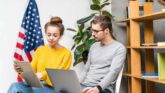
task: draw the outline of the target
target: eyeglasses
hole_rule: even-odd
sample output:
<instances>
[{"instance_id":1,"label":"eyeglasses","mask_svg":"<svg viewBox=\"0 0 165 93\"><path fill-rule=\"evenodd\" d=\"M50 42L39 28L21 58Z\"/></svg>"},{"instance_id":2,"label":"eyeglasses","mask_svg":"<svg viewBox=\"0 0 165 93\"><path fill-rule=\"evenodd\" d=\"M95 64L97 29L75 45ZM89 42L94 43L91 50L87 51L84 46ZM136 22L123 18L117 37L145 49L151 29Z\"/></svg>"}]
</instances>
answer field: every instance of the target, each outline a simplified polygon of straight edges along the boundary
<instances>
[{"instance_id":1,"label":"eyeglasses","mask_svg":"<svg viewBox=\"0 0 165 93\"><path fill-rule=\"evenodd\" d=\"M103 30L99 30L91 29L92 33L96 34L102 31L105 31Z\"/></svg>"}]
</instances>

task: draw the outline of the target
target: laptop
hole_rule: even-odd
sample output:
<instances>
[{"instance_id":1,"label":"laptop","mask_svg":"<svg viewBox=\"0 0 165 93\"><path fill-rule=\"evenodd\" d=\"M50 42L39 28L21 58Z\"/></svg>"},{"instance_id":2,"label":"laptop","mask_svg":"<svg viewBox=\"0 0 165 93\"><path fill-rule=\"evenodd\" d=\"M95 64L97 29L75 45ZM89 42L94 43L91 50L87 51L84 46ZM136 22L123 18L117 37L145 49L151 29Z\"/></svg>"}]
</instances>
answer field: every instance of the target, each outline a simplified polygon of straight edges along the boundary
<instances>
[{"instance_id":1,"label":"laptop","mask_svg":"<svg viewBox=\"0 0 165 93\"><path fill-rule=\"evenodd\" d=\"M81 87L77 76L74 70L69 70L53 69L46 69L46 70L51 81L55 90L57 91L61 91L61 90L67 93L81 93Z\"/></svg>"},{"instance_id":2,"label":"laptop","mask_svg":"<svg viewBox=\"0 0 165 93\"><path fill-rule=\"evenodd\" d=\"M40 82L40 81L34 71L29 62L18 61L14 61L14 63L20 66L22 70L21 74L23 78L29 86L34 87L43 88L43 86Z\"/></svg>"}]
</instances>

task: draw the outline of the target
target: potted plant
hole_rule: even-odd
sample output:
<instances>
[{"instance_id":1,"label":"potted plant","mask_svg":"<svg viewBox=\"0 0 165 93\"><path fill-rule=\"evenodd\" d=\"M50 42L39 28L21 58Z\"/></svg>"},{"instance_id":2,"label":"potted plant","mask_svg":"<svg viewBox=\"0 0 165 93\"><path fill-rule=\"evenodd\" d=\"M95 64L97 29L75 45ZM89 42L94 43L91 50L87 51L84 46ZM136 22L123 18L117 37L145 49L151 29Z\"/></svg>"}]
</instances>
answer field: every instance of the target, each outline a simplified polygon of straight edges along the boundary
<instances>
[{"instance_id":1,"label":"potted plant","mask_svg":"<svg viewBox=\"0 0 165 93\"><path fill-rule=\"evenodd\" d=\"M67 28L67 30L76 32L76 34L73 38L74 42L74 44L72 48L72 51L74 48L74 59L75 61L73 65L75 66L76 65L81 62L82 62L86 63L87 59L90 46L95 42L95 40L91 38L91 33L92 35L91 29L89 24L86 23L88 22L96 15L106 15L110 17L112 20L113 18L113 16L108 11L104 9L104 7L109 5L110 4L110 0L92 0L92 2L90 6L90 9L94 11L93 13L86 17L82 18L78 20L77 19L77 23L78 29L76 30L71 28Z\"/></svg>"}]
</instances>

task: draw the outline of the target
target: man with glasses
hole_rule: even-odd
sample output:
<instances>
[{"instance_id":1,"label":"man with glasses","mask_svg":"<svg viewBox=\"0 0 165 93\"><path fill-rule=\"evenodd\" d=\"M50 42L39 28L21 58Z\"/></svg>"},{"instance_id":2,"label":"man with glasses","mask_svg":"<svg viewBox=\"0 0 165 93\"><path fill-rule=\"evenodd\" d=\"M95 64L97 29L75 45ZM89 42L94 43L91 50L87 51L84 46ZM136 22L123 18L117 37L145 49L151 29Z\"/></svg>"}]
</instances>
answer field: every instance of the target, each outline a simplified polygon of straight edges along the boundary
<instances>
[{"instance_id":1,"label":"man with glasses","mask_svg":"<svg viewBox=\"0 0 165 93\"><path fill-rule=\"evenodd\" d=\"M85 93L114 93L114 85L118 75L124 63L126 55L126 49L122 44L115 40L112 34L112 30L111 32L112 26L111 21L109 17L107 16L99 15L101 16L95 16L95 17L91 22L92 35L97 42L92 45L89 52L88 56L88 60L80 76L81 85L83 88L82 92Z\"/></svg>"}]
</instances>

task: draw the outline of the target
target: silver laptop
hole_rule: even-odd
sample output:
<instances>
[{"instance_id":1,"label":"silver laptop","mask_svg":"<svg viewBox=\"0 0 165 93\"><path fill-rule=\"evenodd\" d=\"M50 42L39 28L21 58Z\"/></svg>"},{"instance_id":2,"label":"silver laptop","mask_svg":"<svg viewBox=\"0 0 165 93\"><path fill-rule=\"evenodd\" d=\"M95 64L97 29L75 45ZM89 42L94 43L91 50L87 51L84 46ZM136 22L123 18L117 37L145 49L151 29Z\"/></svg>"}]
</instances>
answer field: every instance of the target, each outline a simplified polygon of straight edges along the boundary
<instances>
[{"instance_id":1,"label":"silver laptop","mask_svg":"<svg viewBox=\"0 0 165 93\"><path fill-rule=\"evenodd\" d=\"M68 93L81 93L81 87L77 76L75 72L76 71L71 70L67 70L51 69L46 69L46 70L51 81L55 90L57 91L61 91L62 90L67 92Z\"/></svg>"},{"instance_id":2,"label":"silver laptop","mask_svg":"<svg viewBox=\"0 0 165 93\"><path fill-rule=\"evenodd\" d=\"M28 62L14 61L14 63L20 66L22 70L22 73L21 74L23 78L29 86L34 87L43 88L43 86L40 82L40 81L36 75L34 71L29 62Z\"/></svg>"}]
</instances>

